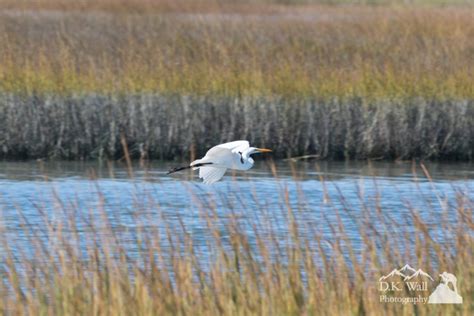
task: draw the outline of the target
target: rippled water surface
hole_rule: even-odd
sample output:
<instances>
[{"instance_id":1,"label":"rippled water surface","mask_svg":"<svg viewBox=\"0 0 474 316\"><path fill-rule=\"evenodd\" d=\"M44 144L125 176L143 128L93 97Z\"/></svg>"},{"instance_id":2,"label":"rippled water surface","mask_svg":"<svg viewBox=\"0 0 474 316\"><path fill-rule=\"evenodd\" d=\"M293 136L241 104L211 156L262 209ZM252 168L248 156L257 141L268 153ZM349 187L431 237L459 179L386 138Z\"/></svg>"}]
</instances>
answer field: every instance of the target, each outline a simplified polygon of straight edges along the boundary
<instances>
[{"instance_id":1,"label":"rippled water surface","mask_svg":"<svg viewBox=\"0 0 474 316\"><path fill-rule=\"evenodd\" d=\"M427 163L428 178L420 164L377 162L278 162L273 165L260 159L253 169L244 173L228 172L222 181L212 185L201 184L195 172L186 172L169 176L166 171L177 164L154 162L143 165L135 164L131 170L121 163L71 162L0 162L0 219L10 243L28 243L24 235L25 227L38 231L38 239L45 234L46 223L59 223L63 219L76 219L95 218L116 231L124 243L130 242L130 251L133 255L136 232L139 229L167 227L184 229L192 236L196 245L202 244L203 248L208 237L205 214L213 213L215 224L224 226L230 218L237 219L248 232L249 241L258 233L262 236L275 230L282 241L288 233L288 210L291 210L300 226L300 234L315 233L332 239L331 226L342 223L355 249L363 246L360 237L361 220L384 223L390 222L410 232L415 229L412 222L406 222L406 215L416 213L428 224L435 239L449 242L450 236L446 236L440 227L440 221L456 220L459 197L473 201L474 192L474 166L467 163ZM80 235L92 234L86 220L76 220ZM227 238L224 228L222 238Z\"/></svg>"}]
</instances>

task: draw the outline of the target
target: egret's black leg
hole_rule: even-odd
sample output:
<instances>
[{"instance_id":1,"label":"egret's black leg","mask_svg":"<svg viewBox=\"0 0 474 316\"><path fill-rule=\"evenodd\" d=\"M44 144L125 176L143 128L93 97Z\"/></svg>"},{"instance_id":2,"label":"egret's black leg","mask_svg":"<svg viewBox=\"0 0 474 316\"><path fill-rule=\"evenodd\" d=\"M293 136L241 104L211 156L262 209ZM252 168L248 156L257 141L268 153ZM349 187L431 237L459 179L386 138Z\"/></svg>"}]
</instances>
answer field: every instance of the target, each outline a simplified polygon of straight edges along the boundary
<instances>
[{"instance_id":1,"label":"egret's black leg","mask_svg":"<svg viewBox=\"0 0 474 316\"><path fill-rule=\"evenodd\" d=\"M192 166L187 166L172 168L174 169L169 170L167 174L170 175L168 174L174 173L179 171L188 169L197 167L201 167L207 165L214 164L211 162L207 162L209 163L199 163Z\"/></svg>"}]
</instances>

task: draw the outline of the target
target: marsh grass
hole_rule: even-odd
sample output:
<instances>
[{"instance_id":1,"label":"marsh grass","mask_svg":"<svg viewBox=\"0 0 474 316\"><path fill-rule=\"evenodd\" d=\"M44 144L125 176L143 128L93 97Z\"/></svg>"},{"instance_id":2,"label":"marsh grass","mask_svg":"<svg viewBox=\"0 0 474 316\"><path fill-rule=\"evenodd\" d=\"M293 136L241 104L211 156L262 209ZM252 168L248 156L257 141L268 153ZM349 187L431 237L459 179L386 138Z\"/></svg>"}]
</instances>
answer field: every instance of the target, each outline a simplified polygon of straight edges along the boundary
<instances>
[{"instance_id":1,"label":"marsh grass","mask_svg":"<svg viewBox=\"0 0 474 316\"><path fill-rule=\"evenodd\" d=\"M123 159L121 140L124 136L129 144L132 158L156 158L193 157L199 154L193 148L208 148L218 143L243 138L274 148L277 157L313 155L321 159L441 159L470 160L473 156L473 134L474 64L472 60L474 26L473 7L469 5L324 5L317 1L241 1L109 1L65 1L61 0L23 1L0 0L0 157L9 159L46 158L84 159L92 158Z\"/></svg>"},{"instance_id":2,"label":"marsh grass","mask_svg":"<svg viewBox=\"0 0 474 316\"><path fill-rule=\"evenodd\" d=\"M376 6L354 5L328 6L316 4L300 5L284 5L270 2L194 1L67 1L14 2L2 0L0 4L0 57L0 91L26 94L43 93L168 93L213 95L347 97L357 96L369 99L393 97L421 97L441 99L473 99L473 83L474 64L472 60L474 25L472 6Z\"/></svg>"},{"instance_id":3,"label":"marsh grass","mask_svg":"<svg viewBox=\"0 0 474 316\"><path fill-rule=\"evenodd\" d=\"M123 137L126 141L132 159L188 160L205 154L206 150L216 144L239 139L247 139L253 144L274 149L272 157L281 158L310 155L318 159L389 159L408 160L413 158L430 159L473 160L474 151L474 102L466 100L450 100L440 101L421 99L399 100L388 99L370 102L360 98L342 99L317 99L253 97L206 97L146 94L136 95L124 95L28 96L0 95L0 140L0 157L8 159L124 159Z\"/></svg>"},{"instance_id":4,"label":"marsh grass","mask_svg":"<svg viewBox=\"0 0 474 316\"><path fill-rule=\"evenodd\" d=\"M56 196L52 214L39 203L36 208L35 223L31 223L32 214L27 215L18 207L19 226L1 227L0 312L4 314L145 315L411 315L472 315L473 279L473 201L468 189L459 191L455 203L448 203L433 184L431 193L439 198L422 212L406 200L403 221L383 209L378 199L384 195L380 192L374 195L374 203L367 204L364 195L360 195L361 209L355 211L341 191L337 200L326 197L324 202L327 212L321 225L313 226L301 217L305 210L294 206L288 188L281 183L281 208L268 210L262 203L257 209L244 208L242 204L225 203L224 209L216 209L217 201L230 201L217 190L201 196L189 188L201 227L198 237L184 217L168 215L153 199L130 205L132 222L120 222L119 209L111 213L105 209L119 207L105 197L96 185L100 203L94 209L82 209L73 201ZM406 263L422 268L433 276L438 271L448 271L456 274L464 305L424 305L380 303L377 281L380 276ZM258 214L256 222L246 219L250 211ZM353 242L354 232L359 236L361 245ZM277 216L284 218L285 226L278 224ZM320 227L326 227L328 232L324 234ZM421 189L420 200L426 199ZM275 173L274 181L281 182ZM240 192L233 192L238 199ZM311 210L310 217L318 210Z\"/></svg>"}]
</instances>

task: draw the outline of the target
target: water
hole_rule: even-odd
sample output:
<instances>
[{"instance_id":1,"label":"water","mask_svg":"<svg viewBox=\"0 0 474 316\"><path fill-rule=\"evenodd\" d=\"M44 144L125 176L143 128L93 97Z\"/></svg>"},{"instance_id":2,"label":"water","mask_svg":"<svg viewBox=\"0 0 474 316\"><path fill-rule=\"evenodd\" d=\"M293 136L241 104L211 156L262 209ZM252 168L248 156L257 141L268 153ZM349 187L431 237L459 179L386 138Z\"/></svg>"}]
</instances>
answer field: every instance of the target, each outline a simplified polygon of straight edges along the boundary
<instances>
[{"instance_id":1,"label":"water","mask_svg":"<svg viewBox=\"0 0 474 316\"><path fill-rule=\"evenodd\" d=\"M427 224L433 239L441 243L449 243L454 238L443 231L441 222L456 221L458 215L456 210L460 197L471 202L474 196L474 165L467 163L426 163L431 179L427 177L419 164L380 162L276 162L273 173L271 164L261 160L248 172L228 172L222 181L210 186L200 183L195 172L185 172L170 176L165 174L175 163L151 162L145 166L134 163L132 173L123 163L73 162L0 162L0 223L11 249L28 249L32 234L48 243L47 236L55 226L69 219L75 219L78 234L86 241L93 231L87 220L93 218L96 222L95 233L107 232L105 228L109 224L132 258L137 254L136 243L137 231L160 230L163 243L167 242L165 231L167 227L173 232L185 230L192 238L196 248L206 259L210 254L206 243L211 237L205 216L215 216L212 223L221 228L221 239L228 242L226 226L231 220L237 220L252 243L258 236L269 237L273 233L278 240L285 242L288 238L288 208L292 210L302 236L314 234L331 241L338 233L333 230L341 221L354 250L361 251L364 246L360 234L361 224L370 222L380 231L390 231L393 227L413 235L416 231L413 221L407 219L413 211Z\"/></svg>"}]
</instances>

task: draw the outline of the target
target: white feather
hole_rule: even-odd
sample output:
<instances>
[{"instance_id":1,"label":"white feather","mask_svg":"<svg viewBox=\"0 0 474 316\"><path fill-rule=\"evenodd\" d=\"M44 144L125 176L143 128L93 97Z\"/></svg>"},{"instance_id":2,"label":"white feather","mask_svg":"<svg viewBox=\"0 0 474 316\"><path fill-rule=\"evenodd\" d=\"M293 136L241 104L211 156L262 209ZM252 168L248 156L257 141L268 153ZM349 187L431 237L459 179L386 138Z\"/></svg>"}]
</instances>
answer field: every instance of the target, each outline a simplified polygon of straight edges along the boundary
<instances>
[{"instance_id":1,"label":"white feather","mask_svg":"<svg viewBox=\"0 0 474 316\"><path fill-rule=\"evenodd\" d=\"M224 175L226 171L226 168L213 167L209 166L204 166L206 167L199 167L199 177L203 179L203 183L207 184L211 184L216 182L220 180Z\"/></svg>"},{"instance_id":2,"label":"white feather","mask_svg":"<svg viewBox=\"0 0 474 316\"><path fill-rule=\"evenodd\" d=\"M250 146L249 142L245 140L240 140L238 141L234 141L222 144L215 146L208 151L208 153L215 148L225 148L230 150L233 152L243 151L249 148Z\"/></svg>"},{"instance_id":3,"label":"white feather","mask_svg":"<svg viewBox=\"0 0 474 316\"><path fill-rule=\"evenodd\" d=\"M229 156L230 158L234 155L233 154L230 150L226 148L221 148L216 146L212 148L211 148L202 159L198 159L194 161L189 166L193 166L197 164L202 164L211 163L215 166L217 166L225 168L229 167ZM195 170L203 167L196 167L192 169Z\"/></svg>"}]
</instances>

